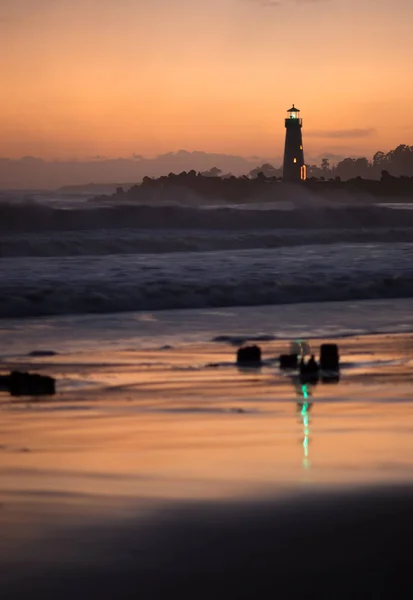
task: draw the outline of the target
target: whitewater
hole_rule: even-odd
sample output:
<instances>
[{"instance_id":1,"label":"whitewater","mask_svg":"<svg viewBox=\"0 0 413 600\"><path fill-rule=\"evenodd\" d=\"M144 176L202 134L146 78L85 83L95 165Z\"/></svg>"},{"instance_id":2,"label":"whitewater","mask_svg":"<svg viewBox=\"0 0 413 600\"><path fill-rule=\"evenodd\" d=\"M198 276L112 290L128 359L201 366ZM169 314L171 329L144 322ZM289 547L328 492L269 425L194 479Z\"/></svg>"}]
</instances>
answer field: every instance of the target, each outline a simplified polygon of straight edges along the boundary
<instances>
[{"instance_id":1,"label":"whitewater","mask_svg":"<svg viewBox=\"0 0 413 600\"><path fill-rule=\"evenodd\" d=\"M3 193L0 203L0 318L36 317L50 315L68 315L243 306L276 305L315 302L409 298L413 296L413 212L410 203L348 202L304 201L300 199L281 202L262 201L249 204L225 205L221 203L165 201L150 204L116 203L109 198L99 202L84 195L60 196L56 193L8 195Z\"/></svg>"}]
</instances>

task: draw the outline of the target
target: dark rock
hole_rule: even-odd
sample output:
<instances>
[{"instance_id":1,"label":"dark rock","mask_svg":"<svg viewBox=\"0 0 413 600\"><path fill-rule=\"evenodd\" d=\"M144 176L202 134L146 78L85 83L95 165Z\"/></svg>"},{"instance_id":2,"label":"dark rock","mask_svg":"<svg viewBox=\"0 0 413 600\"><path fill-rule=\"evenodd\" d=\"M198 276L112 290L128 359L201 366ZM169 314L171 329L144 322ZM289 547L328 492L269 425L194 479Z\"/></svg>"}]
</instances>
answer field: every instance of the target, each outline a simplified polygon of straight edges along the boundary
<instances>
[{"instance_id":1,"label":"dark rock","mask_svg":"<svg viewBox=\"0 0 413 600\"><path fill-rule=\"evenodd\" d=\"M315 374L319 372L319 365L315 359L314 355L313 354L306 364L304 360L305 359L301 359L300 364L300 373L303 374Z\"/></svg>"},{"instance_id":2,"label":"dark rock","mask_svg":"<svg viewBox=\"0 0 413 600\"><path fill-rule=\"evenodd\" d=\"M256 345L250 346L245 346L238 349L237 354L237 364L243 366L259 366L262 364L261 359L261 351L260 347Z\"/></svg>"},{"instance_id":3,"label":"dark rock","mask_svg":"<svg viewBox=\"0 0 413 600\"><path fill-rule=\"evenodd\" d=\"M55 379L51 377L38 374L33 374L22 372L14 371L6 376L0 376L0 387L8 391L13 396L29 396L54 395L56 391L55 386Z\"/></svg>"},{"instance_id":4,"label":"dark rock","mask_svg":"<svg viewBox=\"0 0 413 600\"><path fill-rule=\"evenodd\" d=\"M319 381L319 374L320 373L317 372L313 373L300 373L299 379L301 385L305 384L309 384L313 386L317 385Z\"/></svg>"},{"instance_id":5,"label":"dark rock","mask_svg":"<svg viewBox=\"0 0 413 600\"><path fill-rule=\"evenodd\" d=\"M279 361L280 369L294 369L298 368L298 355L296 354L283 354L279 356Z\"/></svg>"},{"instance_id":6,"label":"dark rock","mask_svg":"<svg viewBox=\"0 0 413 600\"><path fill-rule=\"evenodd\" d=\"M317 384L319 377L319 365L315 359L313 354L306 364L304 360L305 359L301 359L299 367L300 369L300 379L301 383L308 383Z\"/></svg>"},{"instance_id":7,"label":"dark rock","mask_svg":"<svg viewBox=\"0 0 413 600\"><path fill-rule=\"evenodd\" d=\"M315 359L314 355L311 355L310 359L309 360L306 365L307 372L310 372L315 373L319 371L319 365Z\"/></svg>"},{"instance_id":8,"label":"dark rock","mask_svg":"<svg viewBox=\"0 0 413 600\"><path fill-rule=\"evenodd\" d=\"M0 378L0 390L4 391L8 391L9 389L10 376L8 375L1 375Z\"/></svg>"},{"instance_id":9,"label":"dark rock","mask_svg":"<svg viewBox=\"0 0 413 600\"><path fill-rule=\"evenodd\" d=\"M338 346L335 344L322 344L320 347L320 366L322 370L333 371L339 371L339 355Z\"/></svg>"}]
</instances>

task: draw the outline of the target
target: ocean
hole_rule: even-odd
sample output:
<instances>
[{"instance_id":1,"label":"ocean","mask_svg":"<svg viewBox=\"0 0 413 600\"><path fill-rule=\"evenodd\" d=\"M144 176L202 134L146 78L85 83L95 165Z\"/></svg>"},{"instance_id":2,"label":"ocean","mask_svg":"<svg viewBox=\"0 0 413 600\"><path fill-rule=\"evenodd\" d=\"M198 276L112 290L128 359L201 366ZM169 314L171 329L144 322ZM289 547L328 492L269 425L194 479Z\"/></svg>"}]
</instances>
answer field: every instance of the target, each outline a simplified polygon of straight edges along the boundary
<instances>
[{"instance_id":1,"label":"ocean","mask_svg":"<svg viewBox=\"0 0 413 600\"><path fill-rule=\"evenodd\" d=\"M159 600L175 595L181 598L256 598L261 597L390 598L410 596L413 477L412 375L413 329L413 214L410 203L308 200L293 198L281 203L265 202L244 206L172 201L138 206L91 201L87 196L26 193L0 199L0 372L17 369L52 375L58 383L55 397L12 397L0 391L0 590L6 599L53 598L141 598ZM276 358L298 339L307 341L316 356L322 343L337 343L340 350L340 380L302 383L295 372L281 372ZM255 370L236 366L236 350L247 342L261 345L264 364Z\"/></svg>"},{"instance_id":2,"label":"ocean","mask_svg":"<svg viewBox=\"0 0 413 600\"><path fill-rule=\"evenodd\" d=\"M0 202L2 217L0 228L0 318L21 318L56 315L70 315L265 305L288 305L297 303L413 297L412 243L413 219L408 203L391 206L371 205L320 204L297 202L244 204L227 206L203 203L192 206L163 202L151 206L92 201L84 196L58 197L52 194L26 195Z\"/></svg>"}]
</instances>

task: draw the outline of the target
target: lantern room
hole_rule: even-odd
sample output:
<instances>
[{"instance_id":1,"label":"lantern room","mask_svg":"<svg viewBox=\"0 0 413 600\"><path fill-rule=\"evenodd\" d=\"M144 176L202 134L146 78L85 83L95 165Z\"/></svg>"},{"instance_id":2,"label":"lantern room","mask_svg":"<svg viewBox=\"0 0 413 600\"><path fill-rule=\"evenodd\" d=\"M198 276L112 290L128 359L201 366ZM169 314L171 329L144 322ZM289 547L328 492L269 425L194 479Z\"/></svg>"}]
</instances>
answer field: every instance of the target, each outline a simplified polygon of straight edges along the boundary
<instances>
[{"instance_id":1,"label":"lantern room","mask_svg":"<svg viewBox=\"0 0 413 600\"><path fill-rule=\"evenodd\" d=\"M302 120L300 117L300 110L294 106L294 103L291 108L287 110L286 127L290 125L301 126L302 124Z\"/></svg>"}]
</instances>

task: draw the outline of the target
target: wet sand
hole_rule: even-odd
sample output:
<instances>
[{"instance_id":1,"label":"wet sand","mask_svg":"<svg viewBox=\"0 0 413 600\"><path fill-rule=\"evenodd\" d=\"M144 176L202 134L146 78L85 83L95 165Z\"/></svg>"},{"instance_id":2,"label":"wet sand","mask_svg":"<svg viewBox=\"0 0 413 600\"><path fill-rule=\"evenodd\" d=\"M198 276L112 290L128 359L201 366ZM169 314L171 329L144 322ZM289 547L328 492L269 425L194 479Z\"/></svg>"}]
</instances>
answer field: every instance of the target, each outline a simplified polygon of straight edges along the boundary
<instances>
[{"instance_id":1,"label":"wet sand","mask_svg":"<svg viewBox=\"0 0 413 600\"><path fill-rule=\"evenodd\" d=\"M0 395L0 590L4 598L167 598L257 598L261 597L374 598L398 598L413 592L410 573L413 562L411 555L413 484L413 335L377 335L339 339L343 368L340 383L303 388L291 375L281 374L272 359L287 347L285 340L260 342L267 362L261 370L240 370L233 364L235 348L229 344L192 344L156 351L102 352L9 360L3 367L19 366L53 374L59 379L58 395L52 400L32 402Z\"/></svg>"}]
</instances>

